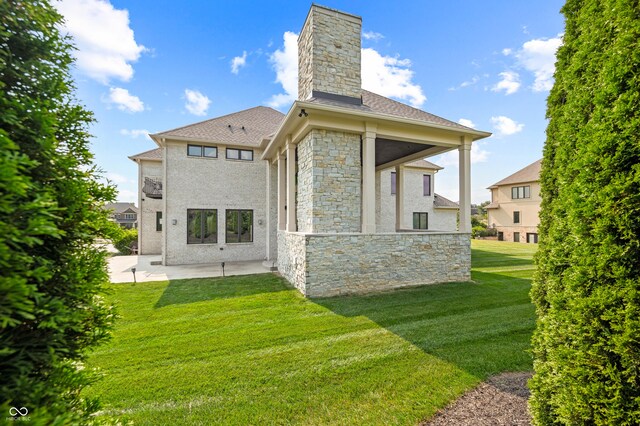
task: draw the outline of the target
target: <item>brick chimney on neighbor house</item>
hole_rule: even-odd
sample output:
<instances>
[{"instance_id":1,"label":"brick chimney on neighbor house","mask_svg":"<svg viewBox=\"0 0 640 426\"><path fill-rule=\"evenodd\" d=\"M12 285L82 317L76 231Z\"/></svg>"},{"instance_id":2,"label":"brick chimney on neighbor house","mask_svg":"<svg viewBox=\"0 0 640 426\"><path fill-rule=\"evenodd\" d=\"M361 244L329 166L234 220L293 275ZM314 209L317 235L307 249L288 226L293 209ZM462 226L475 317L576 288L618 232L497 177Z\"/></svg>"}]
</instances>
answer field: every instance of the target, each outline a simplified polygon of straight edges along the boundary
<instances>
[{"instance_id":1,"label":"brick chimney on neighbor house","mask_svg":"<svg viewBox=\"0 0 640 426\"><path fill-rule=\"evenodd\" d=\"M362 21L361 17L325 7L313 4L306 19L298 40L298 100L307 100L312 97L327 98L355 104L361 104L361 29Z\"/></svg>"}]
</instances>

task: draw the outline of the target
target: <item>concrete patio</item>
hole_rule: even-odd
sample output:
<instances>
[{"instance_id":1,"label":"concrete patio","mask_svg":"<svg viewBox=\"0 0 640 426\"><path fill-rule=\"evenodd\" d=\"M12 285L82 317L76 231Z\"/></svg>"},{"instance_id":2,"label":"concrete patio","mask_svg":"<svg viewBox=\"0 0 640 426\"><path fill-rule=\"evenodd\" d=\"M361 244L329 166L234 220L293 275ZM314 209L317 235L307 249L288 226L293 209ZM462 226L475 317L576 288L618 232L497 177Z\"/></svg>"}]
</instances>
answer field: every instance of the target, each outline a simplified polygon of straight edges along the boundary
<instances>
[{"instance_id":1,"label":"concrete patio","mask_svg":"<svg viewBox=\"0 0 640 426\"><path fill-rule=\"evenodd\" d=\"M130 256L112 256L108 262L111 283L125 283L134 282L132 268L136 268L136 282L162 281L176 279L222 277L222 268L220 263L191 265L167 266L152 264L160 261L161 257L157 255L134 255ZM262 261L251 261L249 262L225 262L224 276L257 274L271 271Z\"/></svg>"}]
</instances>

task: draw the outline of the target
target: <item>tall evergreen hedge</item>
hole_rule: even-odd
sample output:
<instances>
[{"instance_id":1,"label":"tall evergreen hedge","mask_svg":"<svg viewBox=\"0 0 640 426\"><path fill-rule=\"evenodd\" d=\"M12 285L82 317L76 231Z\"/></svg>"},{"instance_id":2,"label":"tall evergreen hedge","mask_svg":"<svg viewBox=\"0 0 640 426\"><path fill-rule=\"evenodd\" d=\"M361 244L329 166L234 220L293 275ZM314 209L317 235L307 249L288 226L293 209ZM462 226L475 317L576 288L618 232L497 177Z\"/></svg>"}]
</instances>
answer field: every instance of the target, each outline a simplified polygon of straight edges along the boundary
<instances>
[{"instance_id":1,"label":"tall evergreen hedge","mask_svg":"<svg viewBox=\"0 0 640 426\"><path fill-rule=\"evenodd\" d=\"M532 396L530 403L536 424L567 424L640 425L640 3L636 0L568 0L562 9L566 22L563 45L558 51L554 86L548 99L547 115L549 119L541 173L542 200L539 249L536 258L538 269L532 292L538 318L533 340L535 374L531 382Z\"/></svg>"},{"instance_id":2,"label":"tall evergreen hedge","mask_svg":"<svg viewBox=\"0 0 640 426\"><path fill-rule=\"evenodd\" d=\"M96 410L95 402L82 399L80 392L95 377L81 365L87 350L107 338L113 315L111 308L102 303L99 297L108 278L105 265L105 253L94 247L95 238L104 236L107 225L107 212L98 207L114 197L114 189L100 183L89 149L87 129L93 115L74 101L74 88L69 74L71 45L59 32L61 18L47 1L27 0L2 0L0 4L0 177L0 424L16 412L11 407L28 410L29 424L86 424L91 422L90 413Z\"/></svg>"}]
</instances>

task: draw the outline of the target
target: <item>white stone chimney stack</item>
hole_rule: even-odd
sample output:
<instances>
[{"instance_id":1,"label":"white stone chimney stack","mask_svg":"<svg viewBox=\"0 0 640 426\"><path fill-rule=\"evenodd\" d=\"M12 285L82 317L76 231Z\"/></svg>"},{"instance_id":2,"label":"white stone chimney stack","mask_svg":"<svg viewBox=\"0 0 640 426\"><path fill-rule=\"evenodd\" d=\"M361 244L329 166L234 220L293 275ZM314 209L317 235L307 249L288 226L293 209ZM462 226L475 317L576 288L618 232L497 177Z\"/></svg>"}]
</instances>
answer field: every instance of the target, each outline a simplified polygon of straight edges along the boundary
<instances>
[{"instance_id":1,"label":"white stone chimney stack","mask_svg":"<svg viewBox=\"0 0 640 426\"><path fill-rule=\"evenodd\" d=\"M361 29L362 21L361 17L353 15L333 9L313 4L310 10L298 39L298 100L307 100L312 97L325 98L356 104L361 104Z\"/></svg>"}]
</instances>

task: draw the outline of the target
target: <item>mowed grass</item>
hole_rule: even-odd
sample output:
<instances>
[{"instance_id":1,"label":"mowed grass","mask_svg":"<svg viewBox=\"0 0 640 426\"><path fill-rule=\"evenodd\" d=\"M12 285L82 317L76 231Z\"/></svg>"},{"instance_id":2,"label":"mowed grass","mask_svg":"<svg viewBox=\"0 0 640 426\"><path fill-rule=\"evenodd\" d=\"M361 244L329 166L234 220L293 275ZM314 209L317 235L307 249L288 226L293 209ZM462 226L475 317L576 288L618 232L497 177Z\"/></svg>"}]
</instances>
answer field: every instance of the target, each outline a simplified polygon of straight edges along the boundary
<instances>
[{"instance_id":1,"label":"mowed grass","mask_svg":"<svg viewBox=\"0 0 640 426\"><path fill-rule=\"evenodd\" d=\"M272 274L224 278L113 285L113 297L122 318L118 321L113 340L92 354L89 364L102 370L106 377L85 392L102 400L105 415L142 425L217 424L259 425L274 424L414 425L434 414L437 410L490 375L505 371L530 371L529 339L534 325L534 312L528 296L535 245L473 240L473 282L433 285L369 296L308 300Z\"/></svg>"}]
</instances>

